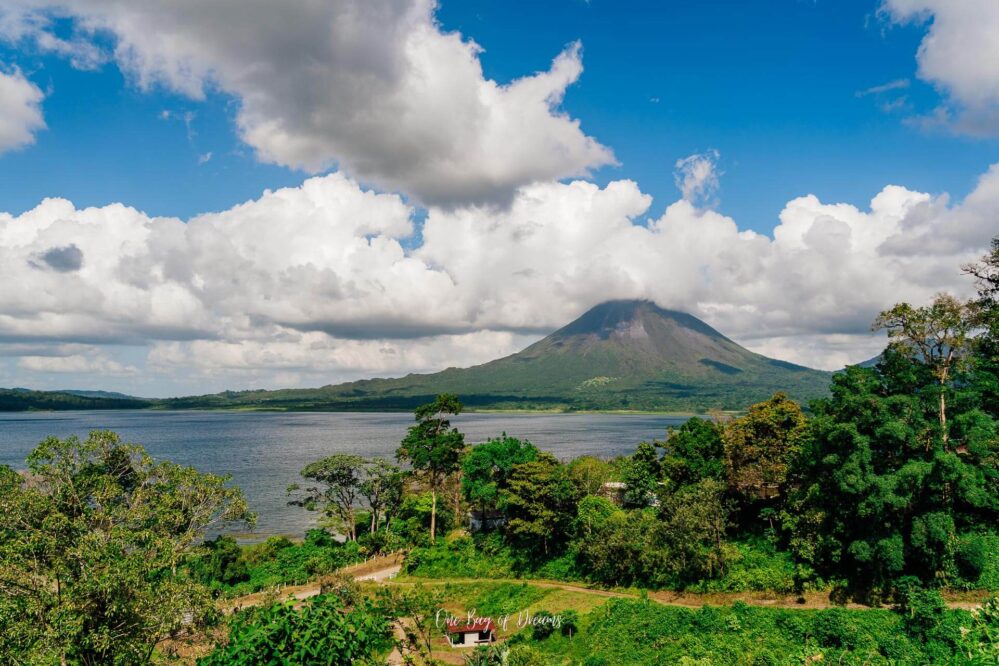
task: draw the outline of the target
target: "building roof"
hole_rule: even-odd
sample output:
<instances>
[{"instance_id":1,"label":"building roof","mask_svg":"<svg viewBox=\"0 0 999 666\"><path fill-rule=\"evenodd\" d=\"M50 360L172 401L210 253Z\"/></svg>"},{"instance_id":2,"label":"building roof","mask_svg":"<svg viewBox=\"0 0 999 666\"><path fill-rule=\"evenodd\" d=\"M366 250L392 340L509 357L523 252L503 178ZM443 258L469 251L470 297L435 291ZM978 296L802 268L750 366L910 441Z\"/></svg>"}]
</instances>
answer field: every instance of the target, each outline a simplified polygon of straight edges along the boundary
<instances>
[{"instance_id":1,"label":"building roof","mask_svg":"<svg viewBox=\"0 0 999 666\"><path fill-rule=\"evenodd\" d=\"M448 633L465 633L491 631L495 631L495 623L490 619L484 619L471 623L448 623L447 626Z\"/></svg>"}]
</instances>

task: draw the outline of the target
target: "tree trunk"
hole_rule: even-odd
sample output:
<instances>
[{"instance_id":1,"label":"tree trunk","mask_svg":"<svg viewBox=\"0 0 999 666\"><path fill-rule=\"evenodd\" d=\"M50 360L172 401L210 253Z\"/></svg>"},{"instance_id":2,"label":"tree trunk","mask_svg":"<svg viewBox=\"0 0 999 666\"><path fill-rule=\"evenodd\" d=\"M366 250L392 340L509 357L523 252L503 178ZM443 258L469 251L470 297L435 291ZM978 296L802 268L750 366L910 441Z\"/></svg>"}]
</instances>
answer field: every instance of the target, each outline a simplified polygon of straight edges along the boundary
<instances>
[{"instance_id":1,"label":"tree trunk","mask_svg":"<svg viewBox=\"0 0 999 666\"><path fill-rule=\"evenodd\" d=\"M435 487L432 491L431 523L430 529L431 533L431 541L435 543L436 533L436 516L437 494Z\"/></svg>"},{"instance_id":2,"label":"tree trunk","mask_svg":"<svg viewBox=\"0 0 999 666\"><path fill-rule=\"evenodd\" d=\"M949 435L947 429L946 413L945 394L944 396L945 388L941 383L941 390L939 400L939 419L942 432L942 439L945 450L948 443Z\"/></svg>"}]
</instances>

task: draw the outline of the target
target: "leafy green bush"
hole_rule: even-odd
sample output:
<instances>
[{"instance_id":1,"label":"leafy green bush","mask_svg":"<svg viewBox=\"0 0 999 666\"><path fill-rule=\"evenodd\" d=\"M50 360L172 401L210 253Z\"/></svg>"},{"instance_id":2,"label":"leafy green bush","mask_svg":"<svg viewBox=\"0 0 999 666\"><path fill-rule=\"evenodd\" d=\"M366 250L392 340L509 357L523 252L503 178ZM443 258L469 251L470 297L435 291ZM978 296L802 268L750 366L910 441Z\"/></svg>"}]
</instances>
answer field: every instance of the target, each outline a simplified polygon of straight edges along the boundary
<instances>
[{"instance_id":1,"label":"leafy green bush","mask_svg":"<svg viewBox=\"0 0 999 666\"><path fill-rule=\"evenodd\" d=\"M771 542L763 538L756 537L751 539L730 544L733 553L728 560L728 569L721 578L705 580L691 586L690 589L706 592L772 591L782 593L792 593L795 588L795 565L792 557L789 553L777 550Z\"/></svg>"},{"instance_id":2,"label":"leafy green bush","mask_svg":"<svg viewBox=\"0 0 999 666\"><path fill-rule=\"evenodd\" d=\"M959 574L961 578L959 585L967 589L981 589L993 591L999 591L999 535L991 534L965 534L960 537L957 548L956 559Z\"/></svg>"},{"instance_id":3,"label":"leafy green bush","mask_svg":"<svg viewBox=\"0 0 999 666\"><path fill-rule=\"evenodd\" d=\"M247 611L236 616L232 621L228 643L197 662L202 666L248 666L260 664L306 666L312 664L331 666L360 664L392 648L391 617L382 609L369 602L363 602L348 610L337 596L321 596L308 600L299 611L288 603Z\"/></svg>"},{"instance_id":4,"label":"leafy green bush","mask_svg":"<svg viewBox=\"0 0 999 666\"><path fill-rule=\"evenodd\" d=\"M999 597L992 597L979 608L972 612L966 622L961 625L957 651L963 659L967 659L969 663L992 664L999 663Z\"/></svg>"},{"instance_id":5,"label":"leafy green bush","mask_svg":"<svg viewBox=\"0 0 999 666\"><path fill-rule=\"evenodd\" d=\"M360 547L356 542L339 543L323 530L310 530L303 543L297 544L284 537L271 537L264 542L239 548L230 537L222 537L206 544L208 553L192 559L189 565L193 575L212 587L216 592L231 596L246 594L277 585L302 584L318 576L331 573L342 567L363 559Z\"/></svg>"},{"instance_id":6,"label":"leafy green bush","mask_svg":"<svg viewBox=\"0 0 999 666\"><path fill-rule=\"evenodd\" d=\"M455 539L439 540L435 545L413 549L406 558L404 567L406 573L415 576L432 578L451 577L485 578L508 577L514 576L514 563L508 549L494 550L491 554L477 548L474 540L466 535Z\"/></svg>"}]
</instances>

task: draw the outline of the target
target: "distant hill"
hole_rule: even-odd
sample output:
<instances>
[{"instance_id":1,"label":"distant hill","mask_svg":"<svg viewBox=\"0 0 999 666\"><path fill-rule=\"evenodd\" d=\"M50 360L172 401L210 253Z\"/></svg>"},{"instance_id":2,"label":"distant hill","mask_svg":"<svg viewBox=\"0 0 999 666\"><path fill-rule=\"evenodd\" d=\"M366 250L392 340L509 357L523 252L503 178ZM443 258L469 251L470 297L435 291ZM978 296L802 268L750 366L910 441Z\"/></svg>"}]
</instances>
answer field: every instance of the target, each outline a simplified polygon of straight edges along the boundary
<instances>
[{"instance_id":1,"label":"distant hill","mask_svg":"<svg viewBox=\"0 0 999 666\"><path fill-rule=\"evenodd\" d=\"M57 390L56 393L61 393L84 397L115 400L143 400L143 399L117 392L97 390L85 390L69 389L67 390Z\"/></svg>"},{"instance_id":2,"label":"distant hill","mask_svg":"<svg viewBox=\"0 0 999 666\"><path fill-rule=\"evenodd\" d=\"M881 361L883 357L883 354L878 354L877 356L861 362L856 365L863 368L873 368L877 366Z\"/></svg>"},{"instance_id":3,"label":"distant hill","mask_svg":"<svg viewBox=\"0 0 999 666\"><path fill-rule=\"evenodd\" d=\"M153 402L119 394L100 395L106 392L94 391L35 391L21 388L5 389L0 388L0 411L61 410L135 409L149 407Z\"/></svg>"},{"instance_id":4,"label":"distant hill","mask_svg":"<svg viewBox=\"0 0 999 666\"><path fill-rule=\"evenodd\" d=\"M410 409L442 392L455 392L469 408L526 409L700 411L715 409L741 409L780 390L803 402L826 394L832 373L811 369L752 353L690 314L663 309L646 300L612 301L596 306L571 323L516 354L466 369L451 368L432 374L411 374L401 378L364 380L319 388L235 392L165 400L159 404L171 408L245 408L328 410Z\"/></svg>"}]
</instances>

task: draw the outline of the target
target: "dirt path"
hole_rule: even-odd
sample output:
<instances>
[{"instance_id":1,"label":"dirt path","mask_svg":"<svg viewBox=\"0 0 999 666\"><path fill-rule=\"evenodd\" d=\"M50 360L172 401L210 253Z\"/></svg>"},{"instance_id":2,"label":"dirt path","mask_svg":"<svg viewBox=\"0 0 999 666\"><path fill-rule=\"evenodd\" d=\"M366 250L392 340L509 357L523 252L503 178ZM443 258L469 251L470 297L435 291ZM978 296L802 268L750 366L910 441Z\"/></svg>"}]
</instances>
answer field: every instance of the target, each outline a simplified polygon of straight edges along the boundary
<instances>
[{"instance_id":1,"label":"dirt path","mask_svg":"<svg viewBox=\"0 0 999 666\"><path fill-rule=\"evenodd\" d=\"M786 595L770 592L689 593L664 590L666 591L648 591L648 598L662 605L683 607L695 609L704 606L726 606L739 602L752 606L797 609L822 609L834 607L826 592L810 592L803 595ZM430 579L408 578L403 580L388 580L383 584L400 586L422 584L426 585L492 583L530 584L537 587L582 593L605 598L640 598L641 592L610 590L559 581L503 578L495 579L468 578ZM949 608L969 610L979 607L988 593L977 592L944 594L945 600ZM853 609L867 609L872 607L852 602L842 607Z\"/></svg>"},{"instance_id":2,"label":"dirt path","mask_svg":"<svg viewBox=\"0 0 999 666\"><path fill-rule=\"evenodd\" d=\"M236 598L224 604L222 611L228 613L258 605L267 600L304 600L320 594L320 583L314 582L308 584L281 587L275 591L262 591ZM401 570L403 555L395 554L389 556L374 558L365 562L345 567L338 572L353 577L358 581L384 582L394 578Z\"/></svg>"},{"instance_id":3,"label":"dirt path","mask_svg":"<svg viewBox=\"0 0 999 666\"><path fill-rule=\"evenodd\" d=\"M610 590L550 580L514 579L507 578L493 579L469 578L434 579L409 578L396 580L402 566L403 555L396 554L343 568L340 573L353 576L357 581L397 586L427 585L493 583L528 584L543 588L582 593L605 598L640 598L639 592ZM821 609L834 607L825 592L810 592L801 596L781 594L770 592L710 593L692 593L669 591L648 591L648 598L663 605L696 608L706 605L725 606L740 602L753 606L795 609ZM304 600L319 594L321 588L317 582L303 585L288 586L279 590L276 598L280 600ZM945 593L946 604L951 608L970 610L978 607L987 593ZM258 605L265 599L274 599L274 593L259 592L233 600L227 611ZM861 609L870 607L850 602L846 608Z\"/></svg>"}]
</instances>

